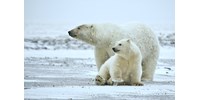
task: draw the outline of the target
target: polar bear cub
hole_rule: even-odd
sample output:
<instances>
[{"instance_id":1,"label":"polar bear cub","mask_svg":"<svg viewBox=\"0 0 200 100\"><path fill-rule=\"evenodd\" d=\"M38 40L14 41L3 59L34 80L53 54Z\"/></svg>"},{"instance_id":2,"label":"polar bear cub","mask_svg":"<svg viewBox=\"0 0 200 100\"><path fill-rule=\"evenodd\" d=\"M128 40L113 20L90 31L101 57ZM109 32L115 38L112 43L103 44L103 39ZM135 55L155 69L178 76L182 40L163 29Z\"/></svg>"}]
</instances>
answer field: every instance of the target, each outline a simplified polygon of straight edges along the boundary
<instances>
[{"instance_id":1,"label":"polar bear cub","mask_svg":"<svg viewBox=\"0 0 200 100\"><path fill-rule=\"evenodd\" d=\"M138 86L143 86L143 83L141 82L142 72L142 65L141 67L142 61L142 55L140 51L140 50L135 43L134 43L129 39L123 39L115 43L114 47L111 49L115 52L114 56L110 57L101 67L95 79L95 83L98 85L104 85L106 84L111 85L115 84L116 85L122 85L122 84Z\"/></svg>"}]
</instances>

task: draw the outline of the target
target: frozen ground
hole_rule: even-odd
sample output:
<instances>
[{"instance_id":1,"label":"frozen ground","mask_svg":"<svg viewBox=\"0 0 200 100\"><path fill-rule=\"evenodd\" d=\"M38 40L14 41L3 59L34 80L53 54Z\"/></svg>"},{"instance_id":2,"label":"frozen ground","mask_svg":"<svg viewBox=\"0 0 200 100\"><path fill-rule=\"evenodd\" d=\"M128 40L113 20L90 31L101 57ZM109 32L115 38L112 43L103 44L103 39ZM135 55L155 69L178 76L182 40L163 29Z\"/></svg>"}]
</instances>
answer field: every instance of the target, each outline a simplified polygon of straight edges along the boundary
<instances>
[{"instance_id":1,"label":"frozen ground","mask_svg":"<svg viewBox=\"0 0 200 100\"><path fill-rule=\"evenodd\" d=\"M174 33L168 31L165 33L157 31L161 45L162 45L160 57L156 71L155 78L153 82L145 82L145 85L140 87L134 86L96 86L94 83L94 78L97 73L97 69L95 63L93 53L93 47L82 42L72 39L67 36L66 29L62 26L52 27L41 24L41 26L25 24L24 54L24 98L28 100L31 99L40 99L63 100L74 100L78 99L95 100L135 100L175 100L175 50L174 46L175 42Z\"/></svg>"}]
</instances>

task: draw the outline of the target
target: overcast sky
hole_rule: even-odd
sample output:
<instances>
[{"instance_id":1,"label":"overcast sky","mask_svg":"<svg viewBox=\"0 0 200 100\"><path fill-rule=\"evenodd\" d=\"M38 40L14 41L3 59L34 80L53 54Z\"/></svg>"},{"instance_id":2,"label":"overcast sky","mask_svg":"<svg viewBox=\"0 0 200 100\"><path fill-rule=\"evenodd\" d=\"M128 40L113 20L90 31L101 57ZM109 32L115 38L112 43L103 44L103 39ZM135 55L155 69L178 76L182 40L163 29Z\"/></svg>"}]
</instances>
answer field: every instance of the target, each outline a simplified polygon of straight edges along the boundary
<instances>
[{"instance_id":1,"label":"overcast sky","mask_svg":"<svg viewBox=\"0 0 200 100\"><path fill-rule=\"evenodd\" d=\"M25 21L32 20L41 20L46 21L44 20L53 21L78 22L132 22L136 21L141 22L146 22L150 23L153 22L170 23L174 23L175 17L175 1L173 0L24 0L25 2L25 12Z\"/></svg>"}]
</instances>

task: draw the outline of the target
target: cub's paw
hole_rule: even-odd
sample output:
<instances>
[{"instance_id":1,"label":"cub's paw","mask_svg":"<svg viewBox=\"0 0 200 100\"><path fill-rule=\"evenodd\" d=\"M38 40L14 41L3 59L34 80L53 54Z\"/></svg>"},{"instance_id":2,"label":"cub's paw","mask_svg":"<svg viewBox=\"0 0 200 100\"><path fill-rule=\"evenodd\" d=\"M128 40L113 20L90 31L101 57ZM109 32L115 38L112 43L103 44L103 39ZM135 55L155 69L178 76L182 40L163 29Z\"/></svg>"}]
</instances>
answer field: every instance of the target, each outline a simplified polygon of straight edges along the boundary
<instances>
[{"instance_id":1,"label":"cub's paw","mask_svg":"<svg viewBox=\"0 0 200 100\"><path fill-rule=\"evenodd\" d=\"M105 85L106 84L106 80L100 76L98 74L95 78L95 84L98 85Z\"/></svg>"},{"instance_id":2,"label":"cub's paw","mask_svg":"<svg viewBox=\"0 0 200 100\"><path fill-rule=\"evenodd\" d=\"M124 81L121 79L117 80L113 80L113 85L117 86L121 85L125 85Z\"/></svg>"},{"instance_id":3,"label":"cub's paw","mask_svg":"<svg viewBox=\"0 0 200 100\"><path fill-rule=\"evenodd\" d=\"M137 83L132 83L133 86L143 86L145 85L141 82L135 82Z\"/></svg>"},{"instance_id":4,"label":"cub's paw","mask_svg":"<svg viewBox=\"0 0 200 100\"><path fill-rule=\"evenodd\" d=\"M113 85L114 82L113 82L111 78L108 80L107 79L106 85Z\"/></svg>"},{"instance_id":5,"label":"cub's paw","mask_svg":"<svg viewBox=\"0 0 200 100\"><path fill-rule=\"evenodd\" d=\"M118 86L123 85L127 85L123 82L114 82L113 85Z\"/></svg>"}]
</instances>

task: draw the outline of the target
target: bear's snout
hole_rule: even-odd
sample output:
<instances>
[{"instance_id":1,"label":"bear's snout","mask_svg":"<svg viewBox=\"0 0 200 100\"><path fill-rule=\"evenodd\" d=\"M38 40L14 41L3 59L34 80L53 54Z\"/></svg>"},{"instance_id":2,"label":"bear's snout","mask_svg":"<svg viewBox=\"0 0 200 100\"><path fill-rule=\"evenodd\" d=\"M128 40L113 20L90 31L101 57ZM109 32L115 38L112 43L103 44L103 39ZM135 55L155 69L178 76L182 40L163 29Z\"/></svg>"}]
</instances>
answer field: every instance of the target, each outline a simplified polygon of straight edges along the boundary
<instances>
[{"instance_id":1,"label":"bear's snout","mask_svg":"<svg viewBox=\"0 0 200 100\"><path fill-rule=\"evenodd\" d=\"M71 31L68 31L69 35L71 35Z\"/></svg>"},{"instance_id":2,"label":"bear's snout","mask_svg":"<svg viewBox=\"0 0 200 100\"><path fill-rule=\"evenodd\" d=\"M76 36L72 31L68 31L69 35L72 37L76 37Z\"/></svg>"}]
</instances>

